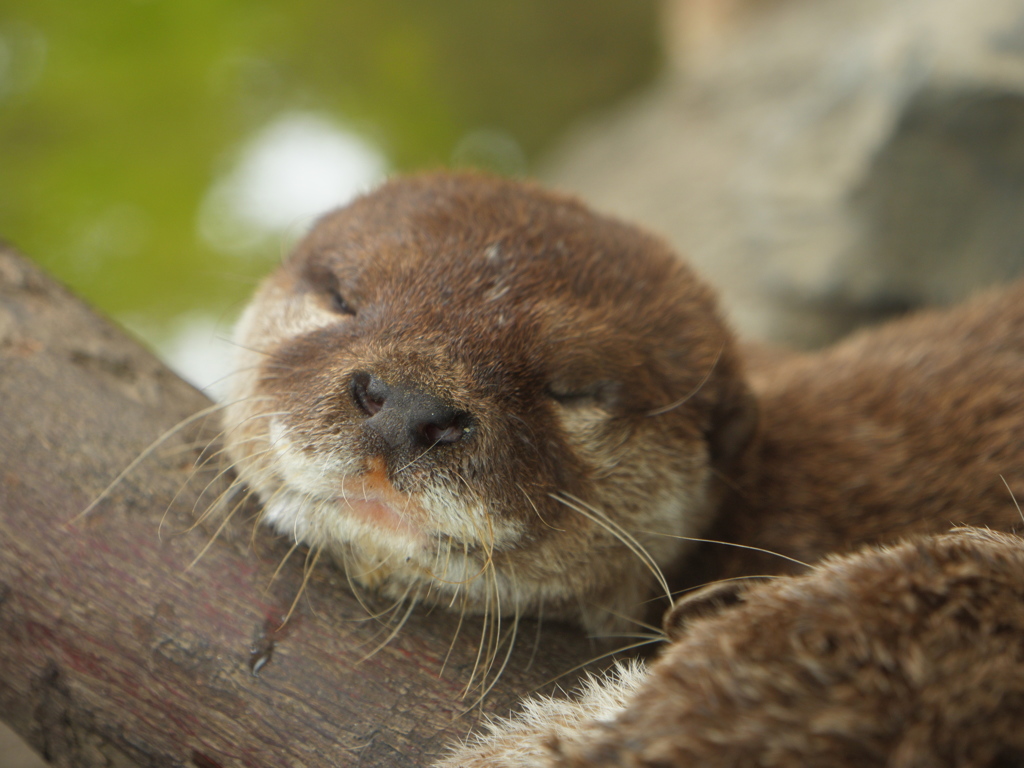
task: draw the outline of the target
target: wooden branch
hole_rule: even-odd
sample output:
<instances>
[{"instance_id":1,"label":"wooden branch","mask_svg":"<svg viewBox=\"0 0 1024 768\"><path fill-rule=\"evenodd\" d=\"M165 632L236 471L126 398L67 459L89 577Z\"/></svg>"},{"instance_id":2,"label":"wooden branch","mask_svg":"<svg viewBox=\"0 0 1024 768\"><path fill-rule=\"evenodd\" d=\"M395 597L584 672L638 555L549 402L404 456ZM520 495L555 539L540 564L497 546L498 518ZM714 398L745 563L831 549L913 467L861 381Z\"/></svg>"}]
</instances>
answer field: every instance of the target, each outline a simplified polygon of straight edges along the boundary
<instances>
[{"instance_id":1,"label":"wooden branch","mask_svg":"<svg viewBox=\"0 0 1024 768\"><path fill-rule=\"evenodd\" d=\"M354 598L337 568L318 563L289 622L278 630L302 584L306 552L298 550L272 578L291 545L252 523L255 510L247 505L234 515L193 568L188 566L214 536L223 514L196 524L196 514L227 486L214 469L194 470L194 464L217 429L215 416L181 429L120 483L85 518L75 519L118 473L162 433L210 403L143 349L15 253L0 249L0 717L58 766L426 766L452 739L465 735L480 714L471 706L480 689L462 696L477 661L483 624L467 618L454 641L457 615L414 610L402 630L372 657L366 655L389 634ZM531 667L537 626L524 621L507 667L487 698L484 709L505 713L517 698L591 656L594 648L575 630L545 626ZM491 683L505 649L486 676Z\"/></svg>"}]
</instances>

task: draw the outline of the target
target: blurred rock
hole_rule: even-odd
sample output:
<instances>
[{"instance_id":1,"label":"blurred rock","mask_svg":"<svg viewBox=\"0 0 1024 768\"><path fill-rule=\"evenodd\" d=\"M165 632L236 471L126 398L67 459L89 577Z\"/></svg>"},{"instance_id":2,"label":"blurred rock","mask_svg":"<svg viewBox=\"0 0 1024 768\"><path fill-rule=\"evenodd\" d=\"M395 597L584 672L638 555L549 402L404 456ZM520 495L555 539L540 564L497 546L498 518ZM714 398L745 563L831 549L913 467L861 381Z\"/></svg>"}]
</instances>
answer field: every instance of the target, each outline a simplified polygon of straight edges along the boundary
<instances>
[{"instance_id":1,"label":"blurred rock","mask_svg":"<svg viewBox=\"0 0 1024 768\"><path fill-rule=\"evenodd\" d=\"M550 159L543 174L553 184L578 192L596 206L662 232L722 291L726 309L742 335L808 346L824 343L859 325L923 304L952 302L980 286L1009 279L1024 268L1024 1L1010 0L729 0L730 14L701 16L706 0L678 0L697 16L674 15L683 45L692 45L692 56L679 54L658 87L577 132Z\"/></svg>"}]
</instances>

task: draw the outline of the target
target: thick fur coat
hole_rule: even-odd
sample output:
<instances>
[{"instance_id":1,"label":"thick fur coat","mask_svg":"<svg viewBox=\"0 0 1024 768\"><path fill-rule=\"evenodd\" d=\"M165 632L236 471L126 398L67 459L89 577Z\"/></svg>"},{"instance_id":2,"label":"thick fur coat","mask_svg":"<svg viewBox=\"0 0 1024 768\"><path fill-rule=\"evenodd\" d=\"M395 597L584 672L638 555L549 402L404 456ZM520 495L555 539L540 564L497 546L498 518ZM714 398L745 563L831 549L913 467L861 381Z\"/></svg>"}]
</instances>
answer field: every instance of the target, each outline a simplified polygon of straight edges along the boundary
<instances>
[{"instance_id":1,"label":"thick fur coat","mask_svg":"<svg viewBox=\"0 0 1024 768\"><path fill-rule=\"evenodd\" d=\"M267 523L337 558L353 580L398 600L439 603L460 611L512 618L541 613L577 621L591 632L621 631L652 612L650 597L712 584L668 613L669 646L649 673L634 666L589 689L574 703L541 701L447 761L449 766L918 765L1018 765L1023 743L1014 726L1024 715L1024 571L1019 539L982 530L1012 531L1024 522L1013 500L1024 496L1024 283L987 293L954 310L924 313L859 335L817 355L745 355L719 315L712 292L658 239L532 185L477 176L443 174L395 180L323 220L259 291L238 326L239 372L225 420L228 450L241 478L263 498ZM792 573L756 587L735 579ZM941 536L957 524L976 527Z\"/></svg>"}]
</instances>

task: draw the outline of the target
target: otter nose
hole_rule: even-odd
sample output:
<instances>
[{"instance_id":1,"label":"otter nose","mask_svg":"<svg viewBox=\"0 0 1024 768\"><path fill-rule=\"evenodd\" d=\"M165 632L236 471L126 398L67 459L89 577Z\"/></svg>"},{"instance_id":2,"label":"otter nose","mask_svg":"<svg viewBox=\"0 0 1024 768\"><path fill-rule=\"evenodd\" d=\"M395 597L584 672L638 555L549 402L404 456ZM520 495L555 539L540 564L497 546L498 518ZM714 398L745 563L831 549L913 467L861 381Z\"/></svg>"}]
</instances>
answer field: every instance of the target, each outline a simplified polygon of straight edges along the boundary
<instances>
[{"instance_id":1,"label":"otter nose","mask_svg":"<svg viewBox=\"0 0 1024 768\"><path fill-rule=\"evenodd\" d=\"M380 378L365 371L358 371L352 377L351 390L353 399L359 408L369 417L365 425L379 434L392 448L417 447L429 448L436 445L455 443L462 439L470 422L470 414L446 403L436 396L409 384L388 384Z\"/></svg>"}]
</instances>

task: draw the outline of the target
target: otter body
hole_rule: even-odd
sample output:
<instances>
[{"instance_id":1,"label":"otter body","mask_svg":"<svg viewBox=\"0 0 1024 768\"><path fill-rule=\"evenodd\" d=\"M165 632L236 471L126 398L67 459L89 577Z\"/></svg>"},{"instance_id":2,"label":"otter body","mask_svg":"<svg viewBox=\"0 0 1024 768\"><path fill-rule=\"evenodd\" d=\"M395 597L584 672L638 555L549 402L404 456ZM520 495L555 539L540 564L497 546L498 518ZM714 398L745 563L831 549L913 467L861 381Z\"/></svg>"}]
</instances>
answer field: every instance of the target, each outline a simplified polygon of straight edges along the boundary
<instances>
[{"instance_id":1,"label":"otter body","mask_svg":"<svg viewBox=\"0 0 1024 768\"><path fill-rule=\"evenodd\" d=\"M714 544L691 545L684 537L708 538L762 548L806 562L853 547L967 523L1008 530L1019 520L1009 491L1024 499L1024 400L1024 284L984 295L954 311L928 313L861 334L821 354L788 357L778 366L763 356L747 376L709 289L659 241L626 224L600 217L573 201L529 185L469 175L436 175L394 181L323 220L255 296L236 332L242 356L226 420L228 448L242 478L263 497L267 522L338 557L355 579L395 597L411 595L472 610L573 617L595 632L621 626L658 587L653 571L666 570L679 588L726 576L793 570L790 560Z\"/></svg>"},{"instance_id":2,"label":"otter body","mask_svg":"<svg viewBox=\"0 0 1024 768\"><path fill-rule=\"evenodd\" d=\"M1024 498L1024 283L989 291L954 309L922 312L880 328L865 330L823 352L790 358L778 366L759 355L749 374L760 406L759 436L731 481L732 492L720 508L706 538L743 543L812 563L825 554L849 551L867 543L888 543L908 535L944 531L956 525L985 526L1007 531L1021 528L1023 522L1013 500ZM801 570L795 565L771 555L706 544L689 559L686 585L744 574Z\"/></svg>"},{"instance_id":3,"label":"otter body","mask_svg":"<svg viewBox=\"0 0 1024 768\"><path fill-rule=\"evenodd\" d=\"M1024 541L1019 537L978 529L959 529L949 534L914 538L892 548L872 548L824 561L805 575L774 579L729 596L723 608L702 615L669 630L674 640L648 671L625 668L571 702L534 698L520 719L493 723L486 737L479 737L444 761L442 768L625 768L802 766L828 768L899 766L903 768L989 768L1024 765Z\"/></svg>"},{"instance_id":4,"label":"otter body","mask_svg":"<svg viewBox=\"0 0 1024 768\"><path fill-rule=\"evenodd\" d=\"M711 291L656 238L528 184L469 175L435 175L393 181L324 219L263 285L238 324L242 353L226 424L227 448L241 478L263 498L266 522L313 547L333 553L355 581L395 598L440 603L458 610L518 617L534 613L576 620L593 633L622 630L649 611L651 596L726 578L800 572L830 552L847 558L751 591L750 605L769 605L756 621L746 607L690 623L701 630L682 631L651 675L640 672L587 697L563 719L543 717L460 754L449 765L690 765L689 749L669 740L649 753L643 723L663 708L666 732L725 694L711 683L739 672L769 682L776 664L786 665L792 624L825 626L815 607L846 599L849 624L864 626L861 634L801 635L809 659L821 658L820 678L785 690L742 684L736 729L760 706L795 727L792 752L764 752L763 755L810 754L799 739L821 733L864 734L877 724L885 686L835 704L803 731L814 690L845 686L833 661L857 679L854 648L866 647L865 686L877 667L921 675L920 696L954 696L954 688L934 688L930 671L947 669L929 655L949 646L951 670L967 668L972 647L989 648L972 633L1004 631L1010 642L994 667L1011 680L1022 673L1020 617L996 626L968 608L971 588L983 600L996 561L1007 591L993 605L1006 607L1021 596L1019 539L961 532L950 539L934 536L958 524L1010 531L1023 523L1012 497L1024 498L1024 283L988 293L950 311L925 313L861 333L824 352L777 359L758 353L746 372L738 345L720 317ZM965 613L935 611L929 597L918 594L918 567L935 571ZM907 628L872 646L877 621L906 611ZM923 535L904 555L860 548ZM568 723L604 746L588 748L545 721ZM864 742L870 754L900 754L900 739ZM740 653L730 638L740 630L752 649L763 641L766 655ZM1018 712L1022 688L1009 686L1006 711ZM708 744L733 742L732 731L708 731ZM891 586L875 603L866 578ZM796 675L815 677L818 667L800 659ZM930 622L935 640L919 638L917 620ZM773 594L805 596L783 609Z\"/></svg>"}]
</instances>

